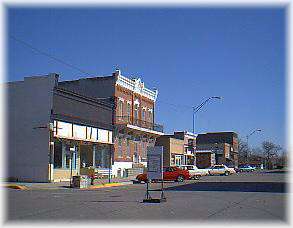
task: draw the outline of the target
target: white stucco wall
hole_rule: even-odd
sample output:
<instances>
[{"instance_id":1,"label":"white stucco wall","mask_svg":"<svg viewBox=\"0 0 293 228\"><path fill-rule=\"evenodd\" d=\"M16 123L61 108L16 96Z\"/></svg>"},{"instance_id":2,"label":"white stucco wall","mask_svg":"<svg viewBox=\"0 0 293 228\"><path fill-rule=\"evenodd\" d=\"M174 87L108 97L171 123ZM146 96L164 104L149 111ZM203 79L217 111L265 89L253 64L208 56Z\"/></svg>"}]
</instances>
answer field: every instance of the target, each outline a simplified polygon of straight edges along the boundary
<instances>
[{"instance_id":1,"label":"white stucco wall","mask_svg":"<svg viewBox=\"0 0 293 228\"><path fill-rule=\"evenodd\" d=\"M12 178L16 178L20 181L48 182L48 164L49 142L49 128L37 128L41 126L46 127L50 121L50 115L53 102L53 90L55 82L55 74L51 74L47 76L37 77L25 77L24 81L14 82L7 83L6 89L7 95L7 113L6 117L8 118L8 137L7 170L7 177Z\"/></svg>"},{"instance_id":2,"label":"white stucco wall","mask_svg":"<svg viewBox=\"0 0 293 228\"><path fill-rule=\"evenodd\" d=\"M114 164L112 166L112 171L113 175L117 177L118 170L120 167L121 171L121 174L122 176L124 171L125 173L125 169L132 168L132 164L134 163L130 162L114 162ZM119 177L121 177L120 175Z\"/></svg>"}]
</instances>

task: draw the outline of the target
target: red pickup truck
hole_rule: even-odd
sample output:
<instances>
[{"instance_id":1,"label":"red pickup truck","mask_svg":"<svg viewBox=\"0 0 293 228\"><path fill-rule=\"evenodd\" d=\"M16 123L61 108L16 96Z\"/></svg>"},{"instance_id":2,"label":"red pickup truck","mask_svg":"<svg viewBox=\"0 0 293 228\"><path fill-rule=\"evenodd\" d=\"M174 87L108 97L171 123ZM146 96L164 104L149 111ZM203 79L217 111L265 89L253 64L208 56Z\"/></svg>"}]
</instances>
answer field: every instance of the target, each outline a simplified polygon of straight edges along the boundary
<instances>
[{"instance_id":1,"label":"red pickup truck","mask_svg":"<svg viewBox=\"0 0 293 228\"><path fill-rule=\"evenodd\" d=\"M173 167L164 167L163 170L163 179L167 181L173 181L182 182L185 180L186 180L190 179L190 175L188 170L184 170L175 166L171 166ZM146 183L148 181L147 174L145 173L141 174L139 174L136 178L136 179L139 183L144 182Z\"/></svg>"}]
</instances>

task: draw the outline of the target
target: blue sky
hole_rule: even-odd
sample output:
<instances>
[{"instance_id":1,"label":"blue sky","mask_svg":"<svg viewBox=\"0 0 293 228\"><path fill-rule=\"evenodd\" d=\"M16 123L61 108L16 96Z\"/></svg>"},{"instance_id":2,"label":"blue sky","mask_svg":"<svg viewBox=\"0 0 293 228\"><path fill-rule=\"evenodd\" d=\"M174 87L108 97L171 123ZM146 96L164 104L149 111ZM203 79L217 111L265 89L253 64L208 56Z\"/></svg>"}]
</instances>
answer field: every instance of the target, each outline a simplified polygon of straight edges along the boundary
<instances>
[{"instance_id":1,"label":"blue sky","mask_svg":"<svg viewBox=\"0 0 293 228\"><path fill-rule=\"evenodd\" d=\"M33 45L33 46L82 69L92 76L101 75L110 75L118 64L124 76L137 76L142 78L148 88L158 88L159 92L156 111L156 122L163 124L167 133L177 130L192 130L192 107L197 105L210 96L223 96L223 100L213 100L201 109L196 115L195 128L197 132L236 131L242 139L253 130L260 127L263 131L250 137L251 146L259 146L262 141L270 140L285 147L286 81L285 48L286 40L286 15L285 8L251 8L182 8L131 8L8 8L7 33ZM55 61L36 52L8 37L8 77L8 81L22 80L24 76L39 75L55 72L60 74L62 80L74 79L89 76Z\"/></svg>"}]
</instances>

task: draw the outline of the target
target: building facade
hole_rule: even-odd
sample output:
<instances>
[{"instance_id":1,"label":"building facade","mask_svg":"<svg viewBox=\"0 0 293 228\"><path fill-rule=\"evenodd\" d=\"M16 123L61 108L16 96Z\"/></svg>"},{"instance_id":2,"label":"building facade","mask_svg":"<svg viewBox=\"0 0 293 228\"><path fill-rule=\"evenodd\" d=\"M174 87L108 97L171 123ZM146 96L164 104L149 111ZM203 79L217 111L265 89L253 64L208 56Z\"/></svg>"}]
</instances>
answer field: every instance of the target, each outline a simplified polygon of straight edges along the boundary
<instances>
[{"instance_id":1,"label":"building facade","mask_svg":"<svg viewBox=\"0 0 293 228\"><path fill-rule=\"evenodd\" d=\"M45 182L67 180L73 175L83 174L90 167L102 167L106 168L110 166L113 147L113 136L112 113L114 107L112 103L105 101L101 101L64 89L59 86L59 76L56 74L50 74L45 76L29 77L25 77L23 81L11 82L7 83L6 87L8 98L7 102L8 134L7 178L11 180L37 182Z\"/></svg>"},{"instance_id":2,"label":"building facade","mask_svg":"<svg viewBox=\"0 0 293 228\"><path fill-rule=\"evenodd\" d=\"M107 76L88 78L84 78L77 80L60 82L61 87L67 90L88 96L94 98L113 102L114 108L112 115L112 122L115 130L114 133L113 144L114 142L113 152L112 171L114 176L125 176L125 172L128 170L146 166L147 162L147 148L155 145L156 138L164 134L163 131L163 126L155 123L155 103L159 91L146 88L140 78L129 78L121 75L121 70L116 70L111 76Z\"/></svg>"},{"instance_id":3,"label":"building facade","mask_svg":"<svg viewBox=\"0 0 293 228\"><path fill-rule=\"evenodd\" d=\"M175 133L172 135L164 135L157 138L155 145L158 146L163 146L163 161L164 159L163 165L166 166L174 166L189 165L193 165L196 163L195 150L195 145L196 135L193 134L185 131L184 131L173 132Z\"/></svg>"},{"instance_id":4,"label":"building facade","mask_svg":"<svg viewBox=\"0 0 293 228\"><path fill-rule=\"evenodd\" d=\"M156 146L162 146L163 148L163 166L178 166L183 165L183 161L182 159L184 156L184 141L181 139L177 139L172 135L165 135L158 137L155 143Z\"/></svg>"},{"instance_id":5,"label":"building facade","mask_svg":"<svg viewBox=\"0 0 293 228\"><path fill-rule=\"evenodd\" d=\"M195 154L196 150L196 136L198 135L185 131L178 131L173 133L175 138L183 140L184 144L184 153L181 159L181 163L185 165L192 165L196 164L196 158Z\"/></svg>"},{"instance_id":6,"label":"building facade","mask_svg":"<svg viewBox=\"0 0 293 228\"><path fill-rule=\"evenodd\" d=\"M210 150L197 150L196 153L196 166L201 169L208 168L216 164L216 157L214 152Z\"/></svg>"},{"instance_id":7,"label":"building facade","mask_svg":"<svg viewBox=\"0 0 293 228\"><path fill-rule=\"evenodd\" d=\"M228 166L231 166L238 167L238 137L237 133L233 132L214 132L216 133L212 133L198 134L196 142L196 146L197 150L210 150L214 152L215 156L216 164L224 164Z\"/></svg>"}]
</instances>

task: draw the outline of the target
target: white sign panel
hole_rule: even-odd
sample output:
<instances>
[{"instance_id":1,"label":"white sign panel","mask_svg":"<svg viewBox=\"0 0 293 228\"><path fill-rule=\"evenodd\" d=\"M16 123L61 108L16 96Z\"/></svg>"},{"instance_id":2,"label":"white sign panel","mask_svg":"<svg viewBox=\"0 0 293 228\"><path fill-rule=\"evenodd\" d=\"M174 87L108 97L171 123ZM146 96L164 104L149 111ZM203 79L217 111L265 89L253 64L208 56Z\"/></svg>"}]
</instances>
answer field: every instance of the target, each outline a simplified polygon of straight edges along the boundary
<instances>
[{"instance_id":1,"label":"white sign panel","mask_svg":"<svg viewBox=\"0 0 293 228\"><path fill-rule=\"evenodd\" d=\"M161 146L157 146L153 147L147 147L147 169L148 167L147 175L149 180L156 179L163 179L163 147Z\"/></svg>"}]
</instances>

